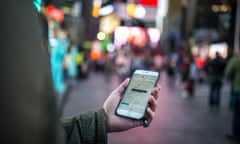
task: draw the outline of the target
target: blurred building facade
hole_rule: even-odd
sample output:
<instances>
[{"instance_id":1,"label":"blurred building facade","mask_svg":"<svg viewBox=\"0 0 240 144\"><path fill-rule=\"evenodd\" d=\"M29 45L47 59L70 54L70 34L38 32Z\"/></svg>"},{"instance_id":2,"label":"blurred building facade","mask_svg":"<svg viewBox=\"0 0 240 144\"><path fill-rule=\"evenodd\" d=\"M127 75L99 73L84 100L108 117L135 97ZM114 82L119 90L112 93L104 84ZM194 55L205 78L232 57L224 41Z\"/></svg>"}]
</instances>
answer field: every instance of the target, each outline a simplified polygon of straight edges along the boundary
<instances>
[{"instance_id":1,"label":"blurred building facade","mask_svg":"<svg viewBox=\"0 0 240 144\"><path fill-rule=\"evenodd\" d=\"M226 42L231 49L233 48L234 38L234 33L237 25L236 21L237 17L237 0L214 0L210 1L206 0L184 0L180 1L174 0L169 0L170 5L169 6L168 14L165 23L165 29L164 27L165 34L175 28L180 34L182 39L188 39L192 37L198 42L214 43L215 42Z\"/></svg>"},{"instance_id":2,"label":"blurred building facade","mask_svg":"<svg viewBox=\"0 0 240 144\"><path fill-rule=\"evenodd\" d=\"M70 12L65 13L65 19L64 24L68 29L71 37L78 43L82 43L85 41L92 41L97 39L97 35L100 30L99 25L102 18L112 13L116 13L119 19L120 23L119 25L132 25L144 27L156 27L160 29L161 35L161 41L165 41L163 39L172 35L176 35L177 39L189 41L189 39L194 39L195 43L208 43L225 42L228 44L230 56L232 52L234 43L234 33L236 28L237 8L237 0L210 0L212 1L204 0L152 0L148 1L142 0L50 0L46 3L53 3L59 6L64 6L66 11L67 12L66 7L68 7ZM113 9L111 13L101 15L102 9L112 5ZM72 12L77 7L77 14L72 14ZM173 50L169 50L174 52L174 47ZM175 44L179 46L179 43Z\"/></svg>"}]
</instances>

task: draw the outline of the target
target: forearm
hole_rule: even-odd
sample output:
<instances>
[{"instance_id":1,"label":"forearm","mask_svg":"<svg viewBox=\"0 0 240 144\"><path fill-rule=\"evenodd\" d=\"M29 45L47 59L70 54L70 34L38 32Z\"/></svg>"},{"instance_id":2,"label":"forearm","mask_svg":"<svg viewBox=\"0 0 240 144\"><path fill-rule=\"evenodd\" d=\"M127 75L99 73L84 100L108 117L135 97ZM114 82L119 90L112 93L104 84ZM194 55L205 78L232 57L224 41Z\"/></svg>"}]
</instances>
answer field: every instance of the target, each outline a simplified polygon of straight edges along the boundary
<instances>
[{"instance_id":1,"label":"forearm","mask_svg":"<svg viewBox=\"0 0 240 144\"><path fill-rule=\"evenodd\" d=\"M105 122L105 116L103 108L98 110L90 111L79 115L74 117L63 118L61 119L62 125L65 130L68 144L76 143L81 144L86 144L84 143L93 144L99 143L97 144L103 144L107 143L107 138Z\"/></svg>"}]
</instances>

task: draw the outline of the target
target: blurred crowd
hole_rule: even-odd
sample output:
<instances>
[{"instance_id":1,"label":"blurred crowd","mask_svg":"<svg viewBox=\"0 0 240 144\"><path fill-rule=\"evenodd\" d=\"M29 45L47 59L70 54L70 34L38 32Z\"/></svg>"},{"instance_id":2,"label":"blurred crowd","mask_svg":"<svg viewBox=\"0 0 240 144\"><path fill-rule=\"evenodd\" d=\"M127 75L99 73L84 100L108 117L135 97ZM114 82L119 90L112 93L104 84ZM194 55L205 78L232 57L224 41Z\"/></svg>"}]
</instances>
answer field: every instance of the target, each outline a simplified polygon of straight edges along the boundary
<instances>
[{"instance_id":1,"label":"blurred crowd","mask_svg":"<svg viewBox=\"0 0 240 144\"><path fill-rule=\"evenodd\" d=\"M221 84L224 79L224 70L227 63L227 59L225 59L216 51L215 57L211 58L209 57L204 61L198 58L200 57L195 55L195 56L191 53L190 48L185 41L180 44L178 49L173 52L168 51L165 44L159 45L153 48L151 47L147 47L139 48L129 43L122 46L122 47L111 52L105 51L100 52L98 58L94 58L94 55L91 50L83 47L84 46L73 42L66 31L59 25L57 23L51 22L49 32L49 41L50 45L49 50L51 58L52 72L56 91L61 94L65 92L66 88L69 83L68 81L86 79L91 73L91 71L99 71L104 73L108 80L114 74L118 77L119 82L123 81L125 78L130 76L135 69L142 69L158 71L164 71L167 73L168 77L169 86L176 86L176 79L180 79L181 96L185 98L194 96L194 91L196 83L204 83L209 82L211 90L210 95L220 95Z\"/></svg>"}]
</instances>

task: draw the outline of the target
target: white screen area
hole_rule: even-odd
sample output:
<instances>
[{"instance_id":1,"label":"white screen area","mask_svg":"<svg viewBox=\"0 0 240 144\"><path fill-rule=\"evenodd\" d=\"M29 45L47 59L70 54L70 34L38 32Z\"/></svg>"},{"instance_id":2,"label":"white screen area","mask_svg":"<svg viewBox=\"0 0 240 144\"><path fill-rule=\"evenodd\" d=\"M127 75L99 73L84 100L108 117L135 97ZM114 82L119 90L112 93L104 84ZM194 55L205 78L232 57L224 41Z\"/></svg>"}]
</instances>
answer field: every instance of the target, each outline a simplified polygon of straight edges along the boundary
<instances>
[{"instance_id":1,"label":"white screen area","mask_svg":"<svg viewBox=\"0 0 240 144\"><path fill-rule=\"evenodd\" d=\"M157 78L157 76L147 75L138 74L134 74L131 81L130 82L128 87L125 92L124 96L121 102L120 101L119 109L121 109L125 111L143 114L145 111L146 105L148 104L148 100L152 90L156 82Z\"/></svg>"}]
</instances>

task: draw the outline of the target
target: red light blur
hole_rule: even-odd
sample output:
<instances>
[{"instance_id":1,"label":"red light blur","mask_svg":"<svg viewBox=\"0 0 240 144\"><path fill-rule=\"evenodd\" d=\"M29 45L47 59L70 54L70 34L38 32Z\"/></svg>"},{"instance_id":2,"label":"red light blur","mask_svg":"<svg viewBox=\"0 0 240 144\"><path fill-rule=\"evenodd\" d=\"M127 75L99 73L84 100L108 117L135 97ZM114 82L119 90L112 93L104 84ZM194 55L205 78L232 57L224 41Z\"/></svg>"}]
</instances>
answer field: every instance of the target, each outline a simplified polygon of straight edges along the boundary
<instances>
[{"instance_id":1,"label":"red light blur","mask_svg":"<svg viewBox=\"0 0 240 144\"><path fill-rule=\"evenodd\" d=\"M144 6L148 6L157 7L158 5L158 0L139 0L139 4L140 4Z\"/></svg>"},{"instance_id":2,"label":"red light blur","mask_svg":"<svg viewBox=\"0 0 240 144\"><path fill-rule=\"evenodd\" d=\"M54 6L52 5L48 5L50 6L47 6L46 12L48 17L49 17L57 21L58 22L62 22L64 19L64 12L62 10L58 9Z\"/></svg>"}]
</instances>

